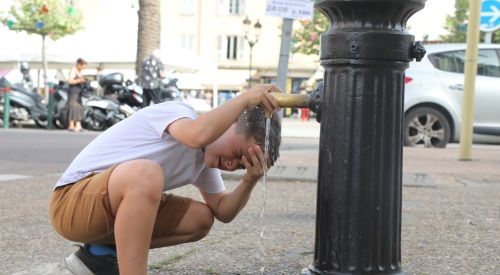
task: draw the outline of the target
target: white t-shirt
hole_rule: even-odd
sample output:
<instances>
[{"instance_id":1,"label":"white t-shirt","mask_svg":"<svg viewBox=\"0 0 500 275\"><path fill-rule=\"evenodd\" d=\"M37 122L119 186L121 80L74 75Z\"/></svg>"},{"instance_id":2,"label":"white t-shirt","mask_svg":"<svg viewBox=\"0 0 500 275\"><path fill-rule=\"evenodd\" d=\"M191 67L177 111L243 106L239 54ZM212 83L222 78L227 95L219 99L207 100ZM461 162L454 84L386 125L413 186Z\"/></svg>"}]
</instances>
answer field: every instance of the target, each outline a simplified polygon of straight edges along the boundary
<instances>
[{"instance_id":1,"label":"white t-shirt","mask_svg":"<svg viewBox=\"0 0 500 275\"><path fill-rule=\"evenodd\" d=\"M192 149L178 141L164 131L169 124L181 118L196 119L196 114L193 108L188 104L176 101L169 101L144 108L105 131L97 137L81 151L66 170L57 183L56 187L76 182L93 172L102 172L113 165L136 159L145 159L157 162L164 170L164 191L189 184L195 185L202 191L209 193L218 193L224 191L225 189L219 169L206 167L204 161L204 155L201 149Z\"/></svg>"}]
</instances>

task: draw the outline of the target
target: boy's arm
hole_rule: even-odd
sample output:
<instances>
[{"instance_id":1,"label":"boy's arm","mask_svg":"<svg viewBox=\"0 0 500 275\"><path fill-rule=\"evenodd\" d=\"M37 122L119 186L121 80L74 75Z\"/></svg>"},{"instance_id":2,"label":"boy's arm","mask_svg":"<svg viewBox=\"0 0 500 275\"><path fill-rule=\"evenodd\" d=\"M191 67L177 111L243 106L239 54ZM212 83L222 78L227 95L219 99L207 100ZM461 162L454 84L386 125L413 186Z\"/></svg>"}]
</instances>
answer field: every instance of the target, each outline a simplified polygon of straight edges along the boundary
<instances>
[{"instance_id":1,"label":"boy's arm","mask_svg":"<svg viewBox=\"0 0 500 275\"><path fill-rule=\"evenodd\" d=\"M263 165L264 155L259 146L254 147L249 149L249 155L252 160L251 164L243 155L243 162L246 168L246 172L240 184L231 192L225 192L217 194L211 194L203 192L202 193L204 200L213 212L215 217L220 221L226 223L231 222L244 207L246 204L254 187L263 174Z\"/></svg>"},{"instance_id":2,"label":"boy's arm","mask_svg":"<svg viewBox=\"0 0 500 275\"><path fill-rule=\"evenodd\" d=\"M273 92L280 92L279 88L274 85L264 84L258 84L253 86L247 91L222 105L213 109L194 120L186 118L177 120L169 125L166 130L170 135L184 144L192 148L201 148L206 146L214 141L224 133L238 118L241 113L246 110L259 105L264 107L269 113L279 110L279 105L277 101L273 96L268 93Z\"/></svg>"}]
</instances>

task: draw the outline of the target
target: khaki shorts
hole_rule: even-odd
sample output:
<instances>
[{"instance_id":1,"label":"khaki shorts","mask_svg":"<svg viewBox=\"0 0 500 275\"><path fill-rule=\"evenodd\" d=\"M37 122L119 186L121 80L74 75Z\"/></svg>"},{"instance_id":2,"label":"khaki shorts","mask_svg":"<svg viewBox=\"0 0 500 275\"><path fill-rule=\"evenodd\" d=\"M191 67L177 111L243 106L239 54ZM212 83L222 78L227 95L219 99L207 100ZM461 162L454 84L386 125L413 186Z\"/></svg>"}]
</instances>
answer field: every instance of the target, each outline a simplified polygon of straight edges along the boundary
<instances>
[{"instance_id":1,"label":"khaki shorts","mask_svg":"<svg viewBox=\"0 0 500 275\"><path fill-rule=\"evenodd\" d=\"M89 244L114 244L114 218L111 208L108 195L108 181L112 171L117 166L113 166L100 173L94 173L75 183L56 188L51 197L49 208L50 219L56 231L62 236L69 240ZM180 223L191 203L192 199L163 193L159 207L153 231L153 238L160 238L168 235Z\"/></svg>"}]
</instances>

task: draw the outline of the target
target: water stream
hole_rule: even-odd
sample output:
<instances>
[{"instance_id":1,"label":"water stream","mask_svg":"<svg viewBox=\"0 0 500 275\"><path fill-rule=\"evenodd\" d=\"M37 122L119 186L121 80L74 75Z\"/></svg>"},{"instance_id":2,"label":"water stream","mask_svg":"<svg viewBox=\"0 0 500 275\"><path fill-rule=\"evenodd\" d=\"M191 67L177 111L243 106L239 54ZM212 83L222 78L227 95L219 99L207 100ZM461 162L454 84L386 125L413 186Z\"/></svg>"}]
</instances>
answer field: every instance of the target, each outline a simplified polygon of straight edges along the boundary
<instances>
[{"instance_id":1,"label":"water stream","mask_svg":"<svg viewBox=\"0 0 500 275\"><path fill-rule=\"evenodd\" d=\"M270 120L269 116L266 120L266 132L265 136L264 155L264 173L263 178L262 191L263 195L260 216L260 242L261 270L261 274L265 274L265 257L266 255L264 241L264 215L266 203L266 184L267 168L269 152L269 135L271 118Z\"/></svg>"}]
</instances>

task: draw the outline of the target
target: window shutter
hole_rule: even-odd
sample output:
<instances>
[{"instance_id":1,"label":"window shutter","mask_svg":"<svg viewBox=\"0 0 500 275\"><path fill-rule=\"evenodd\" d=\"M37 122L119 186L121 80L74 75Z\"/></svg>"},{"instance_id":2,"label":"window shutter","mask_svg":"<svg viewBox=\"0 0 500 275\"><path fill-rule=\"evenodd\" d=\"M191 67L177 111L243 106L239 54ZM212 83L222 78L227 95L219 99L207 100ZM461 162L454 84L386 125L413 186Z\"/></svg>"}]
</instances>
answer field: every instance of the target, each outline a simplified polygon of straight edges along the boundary
<instances>
[{"instance_id":1,"label":"window shutter","mask_svg":"<svg viewBox=\"0 0 500 275\"><path fill-rule=\"evenodd\" d=\"M218 15L228 15L229 13L229 0L219 0L218 3Z\"/></svg>"},{"instance_id":2,"label":"window shutter","mask_svg":"<svg viewBox=\"0 0 500 275\"><path fill-rule=\"evenodd\" d=\"M195 5L194 0L184 0L181 7L181 14L184 15L194 15L195 9Z\"/></svg>"},{"instance_id":3,"label":"window shutter","mask_svg":"<svg viewBox=\"0 0 500 275\"><path fill-rule=\"evenodd\" d=\"M178 47L183 48L184 48L184 35L182 34L181 33L178 37Z\"/></svg>"},{"instance_id":4,"label":"window shutter","mask_svg":"<svg viewBox=\"0 0 500 275\"><path fill-rule=\"evenodd\" d=\"M245 49L245 41L244 36L239 36L238 39L238 52L237 59L240 60L244 59Z\"/></svg>"},{"instance_id":5,"label":"window shutter","mask_svg":"<svg viewBox=\"0 0 500 275\"><path fill-rule=\"evenodd\" d=\"M224 60L226 59L226 55L227 41L226 36L222 35L219 35L217 38L217 58L220 60Z\"/></svg>"},{"instance_id":6,"label":"window shutter","mask_svg":"<svg viewBox=\"0 0 500 275\"><path fill-rule=\"evenodd\" d=\"M181 34L179 37L179 39L180 47L184 49L192 51L193 49L194 51L194 35L192 34Z\"/></svg>"},{"instance_id":7,"label":"window shutter","mask_svg":"<svg viewBox=\"0 0 500 275\"><path fill-rule=\"evenodd\" d=\"M239 14L241 15L245 14L245 0L239 0Z\"/></svg>"},{"instance_id":8,"label":"window shutter","mask_svg":"<svg viewBox=\"0 0 500 275\"><path fill-rule=\"evenodd\" d=\"M236 59L235 44L236 46L236 37L234 36L228 36L227 42L228 40L227 55L227 59Z\"/></svg>"}]
</instances>

